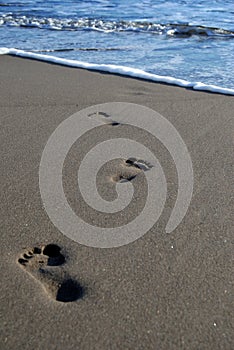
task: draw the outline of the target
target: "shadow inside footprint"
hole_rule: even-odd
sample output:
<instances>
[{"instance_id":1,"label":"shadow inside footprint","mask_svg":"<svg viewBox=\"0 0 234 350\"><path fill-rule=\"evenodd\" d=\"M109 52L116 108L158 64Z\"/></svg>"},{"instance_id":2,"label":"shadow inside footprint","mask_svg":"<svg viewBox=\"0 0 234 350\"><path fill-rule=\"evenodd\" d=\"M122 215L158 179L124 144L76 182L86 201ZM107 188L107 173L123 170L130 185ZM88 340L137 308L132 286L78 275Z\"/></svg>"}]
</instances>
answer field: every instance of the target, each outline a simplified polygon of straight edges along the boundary
<instances>
[{"instance_id":1,"label":"shadow inside footprint","mask_svg":"<svg viewBox=\"0 0 234 350\"><path fill-rule=\"evenodd\" d=\"M132 157L128 159L124 162L129 166L131 166L137 168L141 170L146 171L150 170L153 166L153 165L148 162L141 159L137 159Z\"/></svg>"},{"instance_id":2,"label":"shadow inside footprint","mask_svg":"<svg viewBox=\"0 0 234 350\"><path fill-rule=\"evenodd\" d=\"M48 266L55 266L62 265L65 261L65 257L60 253L61 249L60 247L55 244L49 244L45 246L43 250L43 254L49 257L48 260Z\"/></svg>"},{"instance_id":3,"label":"shadow inside footprint","mask_svg":"<svg viewBox=\"0 0 234 350\"><path fill-rule=\"evenodd\" d=\"M112 126L116 126L120 125L120 123L116 121L112 121L111 124Z\"/></svg>"},{"instance_id":4,"label":"shadow inside footprint","mask_svg":"<svg viewBox=\"0 0 234 350\"><path fill-rule=\"evenodd\" d=\"M56 300L62 302L70 302L75 301L83 297L84 293L84 289L79 283L72 279L68 279L64 281L63 282L57 292Z\"/></svg>"},{"instance_id":5,"label":"shadow inside footprint","mask_svg":"<svg viewBox=\"0 0 234 350\"><path fill-rule=\"evenodd\" d=\"M40 247L35 247L26 251L22 253L18 261L21 267L42 284L42 286L49 296L58 301L63 302L70 302L75 301L83 297L84 293L84 288L75 280L70 277L64 268L59 266L65 263L65 257L60 253L61 249L58 245L54 244L50 244Z\"/></svg>"}]
</instances>

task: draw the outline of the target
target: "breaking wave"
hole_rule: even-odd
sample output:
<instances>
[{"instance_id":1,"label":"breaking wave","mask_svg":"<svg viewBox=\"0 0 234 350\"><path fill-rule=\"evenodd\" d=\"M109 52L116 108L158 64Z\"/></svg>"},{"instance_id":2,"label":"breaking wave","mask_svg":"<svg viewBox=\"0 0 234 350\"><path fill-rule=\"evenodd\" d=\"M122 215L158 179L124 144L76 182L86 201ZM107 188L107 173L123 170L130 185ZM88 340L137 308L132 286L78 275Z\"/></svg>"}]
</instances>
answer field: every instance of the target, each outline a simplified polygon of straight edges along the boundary
<instances>
[{"instance_id":1,"label":"breaking wave","mask_svg":"<svg viewBox=\"0 0 234 350\"><path fill-rule=\"evenodd\" d=\"M216 28L187 24L176 24L169 23L165 24L141 21L113 21L109 20L85 18L73 19L50 18L31 16L19 16L9 13L0 16L0 26L14 26L30 28L34 28L52 30L68 31L89 30L101 31L106 33L111 32L136 32L170 36L171 37L175 37L186 38L192 36L196 36L220 38L234 38L234 32L220 28Z\"/></svg>"}]
</instances>

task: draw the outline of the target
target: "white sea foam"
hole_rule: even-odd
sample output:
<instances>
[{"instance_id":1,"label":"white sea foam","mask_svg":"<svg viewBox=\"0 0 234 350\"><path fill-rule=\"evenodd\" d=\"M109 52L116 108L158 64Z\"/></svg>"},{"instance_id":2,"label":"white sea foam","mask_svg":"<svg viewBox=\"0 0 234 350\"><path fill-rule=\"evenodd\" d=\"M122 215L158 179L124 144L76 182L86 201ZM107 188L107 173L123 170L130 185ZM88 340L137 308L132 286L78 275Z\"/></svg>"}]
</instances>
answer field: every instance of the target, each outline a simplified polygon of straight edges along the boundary
<instances>
[{"instance_id":1,"label":"white sea foam","mask_svg":"<svg viewBox=\"0 0 234 350\"><path fill-rule=\"evenodd\" d=\"M112 32L140 32L158 34L165 34L169 36L189 37L193 35L199 36L226 37L234 38L234 32L230 30L226 30L222 28L205 27L200 25L173 23L155 23L144 21L104 20L97 18L81 18L75 19L71 17L66 19L58 18L52 18L28 15L22 15L7 13L0 16L0 26L21 27L37 28L51 30L78 30L85 29L94 30L107 33Z\"/></svg>"},{"instance_id":2,"label":"white sea foam","mask_svg":"<svg viewBox=\"0 0 234 350\"><path fill-rule=\"evenodd\" d=\"M129 67L116 65L112 64L96 64L74 60L66 59L53 56L29 52L12 48L6 48L2 47L0 50L0 54L8 54L28 58L54 63L67 66L87 69L91 70L95 70L112 73L138 78L144 79L152 81L170 84L193 89L198 90L214 92L223 94L234 95L234 89L231 89L207 84L200 82L191 82L181 79L177 79L173 77L165 76L161 76L143 71L144 70Z\"/></svg>"}]
</instances>

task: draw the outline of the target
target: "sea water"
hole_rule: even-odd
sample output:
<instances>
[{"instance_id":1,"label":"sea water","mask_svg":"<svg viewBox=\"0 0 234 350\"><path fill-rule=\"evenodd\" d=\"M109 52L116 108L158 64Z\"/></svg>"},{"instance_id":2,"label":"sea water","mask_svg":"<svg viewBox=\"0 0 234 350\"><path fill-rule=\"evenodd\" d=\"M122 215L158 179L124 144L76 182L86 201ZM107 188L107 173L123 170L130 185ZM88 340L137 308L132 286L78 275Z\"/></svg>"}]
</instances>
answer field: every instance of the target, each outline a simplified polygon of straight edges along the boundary
<instances>
[{"instance_id":1,"label":"sea water","mask_svg":"<svg viewBox=\"0 0 234 350\"><path fill-rule=\"evenodd\" d=\"M234 55L234 5L233 0L196 0L161 0L157 1L151 0L97 0L93 1L79 0L55 1L28 0L26 1L8 1L0 2L0 49L0 53L8 53L51 61L59 63L92 69L99 69L159 81L205 90L217 91L225 93L234 94L234 81L233 77Z\"/></svg>"}]
</instances>

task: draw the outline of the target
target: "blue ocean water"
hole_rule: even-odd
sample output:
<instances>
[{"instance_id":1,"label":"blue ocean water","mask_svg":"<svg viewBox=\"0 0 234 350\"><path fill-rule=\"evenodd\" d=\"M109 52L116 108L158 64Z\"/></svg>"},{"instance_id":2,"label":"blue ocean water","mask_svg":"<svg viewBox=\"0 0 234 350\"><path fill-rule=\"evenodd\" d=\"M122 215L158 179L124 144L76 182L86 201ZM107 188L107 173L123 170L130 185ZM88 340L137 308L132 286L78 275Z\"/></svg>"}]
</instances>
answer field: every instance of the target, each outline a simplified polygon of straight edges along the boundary
<instances>
[{"instance_id":1,"label":"blue ocean water","mask_svg":"<svg viewBox=\"0 0 234 350\"><path fill-rule=\"evenodd\" d=\"M149 73L213 85L234 89L233 69L234 65L234 28L233 19L234 11L233 0L196 0L161 0L157 1L151 0L78 0L56 1L28 0L20 1L0 2L0 47L14 48L37 53L98 64L118 65L141 69Z\"/></svg>"}]
</instances>

